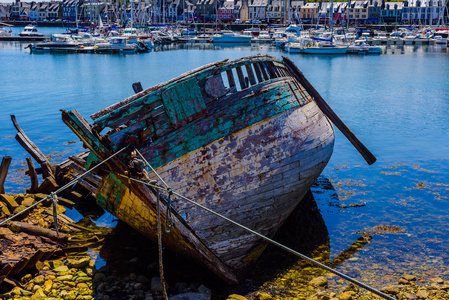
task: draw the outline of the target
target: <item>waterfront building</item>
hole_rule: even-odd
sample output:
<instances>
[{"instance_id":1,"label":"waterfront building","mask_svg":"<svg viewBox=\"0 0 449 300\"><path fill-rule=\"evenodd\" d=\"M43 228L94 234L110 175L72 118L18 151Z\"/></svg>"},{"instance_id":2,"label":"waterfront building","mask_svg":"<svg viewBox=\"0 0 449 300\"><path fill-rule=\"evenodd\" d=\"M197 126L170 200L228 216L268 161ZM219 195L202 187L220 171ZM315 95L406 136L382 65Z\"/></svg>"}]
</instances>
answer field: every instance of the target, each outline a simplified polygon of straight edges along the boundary
<instances>
[{"instance_id":1,"label":"waterfront building","mask_svg":"<svg viewBox=\"0 0 449 300\"><path fill-rule=\"evenodd\" d=\"M267 11L266 13L268 22L274 23L278 23L283 22L284 14L284 6L286 5L286 1L272 0L270 4L268 6Z\"/></svg>"},{"instance_id":2,"label":"waterfront building","mask_svg":"<svg viewBox=\"0 0 449 300\"><path fill-rule=\"evenodd\" d=\"M305 23L315 23L317 18L317 15L319 7L319 3L317 2L307 2L300 10L300 14L301 20Z\"/></svg>"},{"instance_id":3,"label":"waterfront building","mask_svg":"<svg viewBox=\"0 0 449 300\"><path fill-rule=\"evenodd\" d=\"M222 6L218 9L218 17L220 21L225 22L230 22L240 18L240 13L241 1L233 0L229 0L224 2Z\"/></svg>"},{"instance_id":4,"label":"waterfront building","mask_svg":"<svg viewBox=\"0 0 449 300\"><path fill-rule=\"evenodd\" d=\"M10 18L13 20L29 20L29 10L31 6L30 3L29 3L17 1L12 3L11 12Z\"/></svg>"},{"instance_id":5,"label":"waterfront building","mask_svg":"<svg viewBox=\"0 0 449 300\"><path fill-rule=\"evenodd\" d=\"M385 23L394 23L398 24L401 20L402 16L403 2L385 2L384 5L383 9L381 11L381 21Z\"/></svg>"},{"instance_id":6,"label":"waterfront building","mask_svg":"<svg viewBox=\"0 0 449 300\"><path fill-rule=\"evenodd\" d=\"M350 6L348 10L349 20L350 23L363 24L367 23L368 17L368 9L369 1L365 0L367 1L351 1Z\"/></svg>"},{"instance_id":7,"label":"waterfront building","mask_svg":"<svg viewBox=\"0 0 449 300\"><path fill-rule=\"evenodd\" d=\"M370 0L368 6L368 17L366 22L370 24L378 24L380 20L381 14L381 3L380 3L376 0Z\"/></svg>"},{"instance_id":8,"label":"waterfront building","mask_svg":"<svg viewBox=\"0 0 449 300\"><path fill-rule=\"evenodd\" d=\"M266 12L268 5L268 0L250 0L248 4L249 11L249 15L248 18L252 20L263 20L267 19Z\"/></svg>"},{"instance_id":9,"label":"waterfront building","mask_svg":"<svg viewBox=\"0 0 449 300\"><path fill-rule=\"evenodd\" d=\"M305 1L291 1L289 6L287 19L292 22L295 23L301 23L301 14L300 16L301 6L302 8L305 4Z\"/></svg>"},{"instance_id":10,"label":"waterfront building","mask_svg":"<svg viewBox=\"0 0 449 300\"><path fill-rule=\"evenodd\" d=\"M430 25L443 24L447 20L444 20L445 15L445 11L447 3L443 0L406 0L403 2L402 19L402 23L405 24L426 25Z\"/></svg>"},{"instance_id":11,"label":"waterfront building","mask_svg":"<svg viewBox=\"0 0 449 300\"><path fill-rule=\"evenodd\" d=\"M0 20L6 21L7 20L10 18L10 14L11 6L10 4L2 3L0 3Z\"/></svg>"}]
</instances>

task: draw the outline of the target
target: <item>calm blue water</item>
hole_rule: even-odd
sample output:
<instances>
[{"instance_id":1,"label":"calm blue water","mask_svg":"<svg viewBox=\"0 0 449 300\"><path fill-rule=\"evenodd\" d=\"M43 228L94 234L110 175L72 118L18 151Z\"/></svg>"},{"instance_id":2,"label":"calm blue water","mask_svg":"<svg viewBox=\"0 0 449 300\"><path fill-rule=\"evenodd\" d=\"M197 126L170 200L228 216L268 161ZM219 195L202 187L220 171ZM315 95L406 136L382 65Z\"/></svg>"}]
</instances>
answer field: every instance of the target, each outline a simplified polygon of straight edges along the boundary
<instances>
[{"instance_id":1,"label":"calm blue water","mask_svg":"<svg viewBox=\"0 0 449 300\"><path fill-rule=\"evenodd\" d=\"M45 154L52 154L52 159L59 161L82 150L82 145L61 121L59 109L76 109L85 117L133 94L131 84L139 80L144 88L162 82L201 65L225 58L233 59L257 53L265 53L278 57L285 55L290 57L353 132L379 159L374 165L368 166L343 135L337 132L334 154L320 181L330 181L333 187L329 190L318 184L313 191L330 234L332 258L348 247L360 236L357 231L369 230L378 225L394 225L403 229L403 233L375 235L372 241L339 268L353 276L369 281L376 277L376 284L381 285L380 276L386 281L396 282L403 273L423 274L428 278L438 274L449 280L449 233L447 229L449 222L449 78L449 56L447 48L432 46L410 46L386 48L384 55L323 57L285 54L269 46L215 47L208 45L168 47L145 54L125 55L107 55L75 54L69 55L31 54L24 47L29 43L0 42L0 93L1 97L0 120L0 156L13 156L12 170L6 185L7 193L21 192L30 185L28 179L23 176L26 153L14 139L16 132L8 115L15 114L20 125ZM61 32L62 29L40 28L43 33ZM350 207L350 204L366 204L361 207Z\"/></svg>"}]
</instances>

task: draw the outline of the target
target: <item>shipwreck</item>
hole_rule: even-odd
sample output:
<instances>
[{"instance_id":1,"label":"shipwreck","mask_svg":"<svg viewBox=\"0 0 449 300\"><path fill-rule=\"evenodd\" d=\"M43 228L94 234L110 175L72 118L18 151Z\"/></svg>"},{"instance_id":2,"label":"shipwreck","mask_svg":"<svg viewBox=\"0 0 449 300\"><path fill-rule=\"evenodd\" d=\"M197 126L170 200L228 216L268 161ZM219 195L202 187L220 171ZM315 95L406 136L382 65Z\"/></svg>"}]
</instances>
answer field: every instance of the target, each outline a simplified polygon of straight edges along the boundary
<instances>
[{"instance_id":1,"label":"shipwreck","mask_svg":"<svg viewBox=\"0 0 449 300\"><path fill-rule=\"evenodd\" d=\"M171 189L203 206L268 237L272 237L298 204L323 170L332 155L334 143L334 131L331 121L338 126L371 164L375 159L338 118L290 60L286 58L279 59L266 55L256 55L232 61L223 60L203 66L145 90L135 87L136 94L92 115L92 125L75 110L62 111L62 119L80 139L90 151L86 166L88 170L107 160L95 173L103 178L95 195L99 205L152 240L157 240L157 206L161 193L144 183L162 178ZM163 245L170 249L201 262L229 283L237 283L239 273L259 257L266 245L261 238L208 213L189 202L169 194L160 200L162 221L172 224L171 232L162 234ZM148 169L149 178L142 178L142 170L135 170L133 163L137 152L150 164L140 166L145 170L149 165L155 170Z\"/></svg>"}]
</instances>

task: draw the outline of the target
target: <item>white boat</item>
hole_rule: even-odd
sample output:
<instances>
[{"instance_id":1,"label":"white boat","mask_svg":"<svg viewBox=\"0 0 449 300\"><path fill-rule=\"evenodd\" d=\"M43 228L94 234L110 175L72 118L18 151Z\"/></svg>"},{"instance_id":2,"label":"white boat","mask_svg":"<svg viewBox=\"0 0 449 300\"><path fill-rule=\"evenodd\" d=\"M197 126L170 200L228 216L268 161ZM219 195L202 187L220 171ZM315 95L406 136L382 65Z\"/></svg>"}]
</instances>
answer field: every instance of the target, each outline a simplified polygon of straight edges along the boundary
<instances>
[{"instance_id":1,"label":"white boat","mask_svg":"<svg viewBox=\"0 0 449 300\"><path fill-rule=\"evenodd\" d=\"M188 42L193 43L210 43L211 41L211 36L207 34L201 34L189 39Z\"/></svg>"},{"instance_id":2,"label":"white boat","mask_svg":"<svg viewBox=\"0 0 449 300\"><path fill-rule=\"evenodd\" d=\"M74 39L70 35L62 34L53 34L51 37L51 41L42 43L33 44L29 45L31 51L34 52L72 52L77 50L82 44Z\"/></svg>"},{"instance_id":3,"label":"white boat","mask_svg":"<svg viewBox=\"0 0 449 300\"><path fill-rule=\"evenodd\" d=\"M38 31L35 25L29 24L31 25L27 25L19 34L19 36L30 37L41 37L45 35L43 34L38 32Z\"/></svg>"},{"instance_id":4,"label":"white boat","mask_svg":"<svg viewBox=\"0 0 449 300\"><path fill-rule=\"evenodd\" d=\"M382 51L381 47L376 46L372 46L366 43L365 40L356 40L349 46L347 52L350 53L369 54L380 54L383 52Z\"/></svg>"},{"instance_id":5,"label":"white boat","mask_svg":"<svg viewBox=\"0 0 449 300\"><path fill-rule=\"evenodd\" d=\"M302 53L303 47L303 45L301 43L297 42L293 42L291 43L287 43L284 48L286 52L291 53Z\"/></svg>"},{"instance_id":6,"label":"white boat","mask_svg":"<svg viewBox=\"0 0 449 300\"><path fill-rule=\"evenodd\" d=\"M273 41L273 39L268 32L262 31L261 31L259 35L251 40L252 42L259 43L269 43Z\"/></svg>"},{"instance_id":7,"label":"white boat","mask_svg":"<svg viewBox=\"0 0 449 300\"><path fill-rule=\"evenodd\" d=\"M248 36L238 35L231 31L224 31L220 34L214 35L212 37L212 42L215 43L250 43L252 38L253 37Z\"/></svg>"},{"instance_id":8,"label":"white boat","mask_svg":"<svg viewBox=\"0 0 449 300\"><path fill-rule=\"evenodd\" d=\"M3 27L0 26L0 37L2 37L11 36L12 30L10 29L8 30Z\"/></svg>"},{"instance_id":9,"label":"white boat","mask_svg":"<svg viewBox=\"0 0 449 300\"><path fill-rule=\"evenodd\" d=\"M448 40L448 39L443 37L440 35L436 35L433 37L435 41L435 44L444 45L446 45Z\"/></svg>"},{"instance_id":10,"label":"white boat","mask_svg":"<svg viewBox=\"0 0 449 300\"><path fill-rule=\"evenodd\" d=\"M118 37L114 36L115 37L110 37L107 42L99 43L97 43L94 47L95 51L101 53L114 53L112 54L121 53L132 53L137 52L137 45L128 43L127 38L119 36Z\"/></svg>"},{"instance_id":11,"label":"white boat","mask_svg":"<svg viewBox=\"0 0 449 300\"><path fill-rule=\"evenodd\" d=\"M149 36L144 34L140 34L137 30L136 28L125 28L124 33L123 31L122 37L126 38L129 44L137 44L141 43L145 46L149 48L154 48L154 46L153 39Z\"/></svg>"},{"instance_id":12,"label":"white boat","mask_svg":"<svg viewBox=\"0 0 449 300\"><path fill-rule=\"evenodd\" d=\"M332 43L322 42L318 42L320 43L314 42L316 43L310 43L306 45L303 49L302 53L307 54L323 54L327 55L344 54L347 52L348 46L339 46Z\"/></svg>"}]
</instances>

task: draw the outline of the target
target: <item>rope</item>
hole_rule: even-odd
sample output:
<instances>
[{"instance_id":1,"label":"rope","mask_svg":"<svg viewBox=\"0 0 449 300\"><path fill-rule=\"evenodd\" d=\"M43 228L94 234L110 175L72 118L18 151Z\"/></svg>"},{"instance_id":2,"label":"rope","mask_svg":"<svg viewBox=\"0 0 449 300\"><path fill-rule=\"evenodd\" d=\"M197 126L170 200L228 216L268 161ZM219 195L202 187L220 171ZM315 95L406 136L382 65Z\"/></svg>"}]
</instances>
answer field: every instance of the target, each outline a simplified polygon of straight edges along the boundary
<instances>
[{"instance_id":1,"label":"rope","mask_svg":"<svg viewBox=\"0 0 449 300\"><path fill-rule=\"evenodd\" d=\"M164 274L163 266L162 245L162 235L161 228L160 207L160 194L161 193L157 192L157 225L158 245L159 269L162 288L163 296L165 300L168 300L168 296L166 290Z\"/></svg>"},{"instance_id":2,"label":"rope","mask_svg":"<svg viewBox=\"0 0 449 300\"><path fill-rule=\"evenodd\" d=\"M70 182L65 185L54 192L51 193L55 195L63 191L69 187L75 184L81 179L104 163L120 153L126 149L129 145L127 145L119 151L115 153L106 159L102 161L97 165L79 176L74 179ZM31 205L25 209L19 212L5 220L1 222L0 221L0 226L13 219L19 215L43 202L51 197L48 194L46 197Z\"/></svg>"},{"instance_id":3,"label":"rope","mask_svg":"<svg viewBox=\"0 0 449 300\"><path fill-rule=\"evenodd\" d=\"M214 215L223 219L228 222L249 232L278 247L287 251L319 267L335 274L342 278L359 286L385 299L392 300L396 300L396 299L384 293L353 278L342 273L323 264L300 253L267 237L255 231L220 214L178 193L173 191L173 194L186 201ZM166 188L139 180L133 178L129 178L132 180L146 185L154 188L168 192L170 188Z\"/></svg>"}]
</instances>

